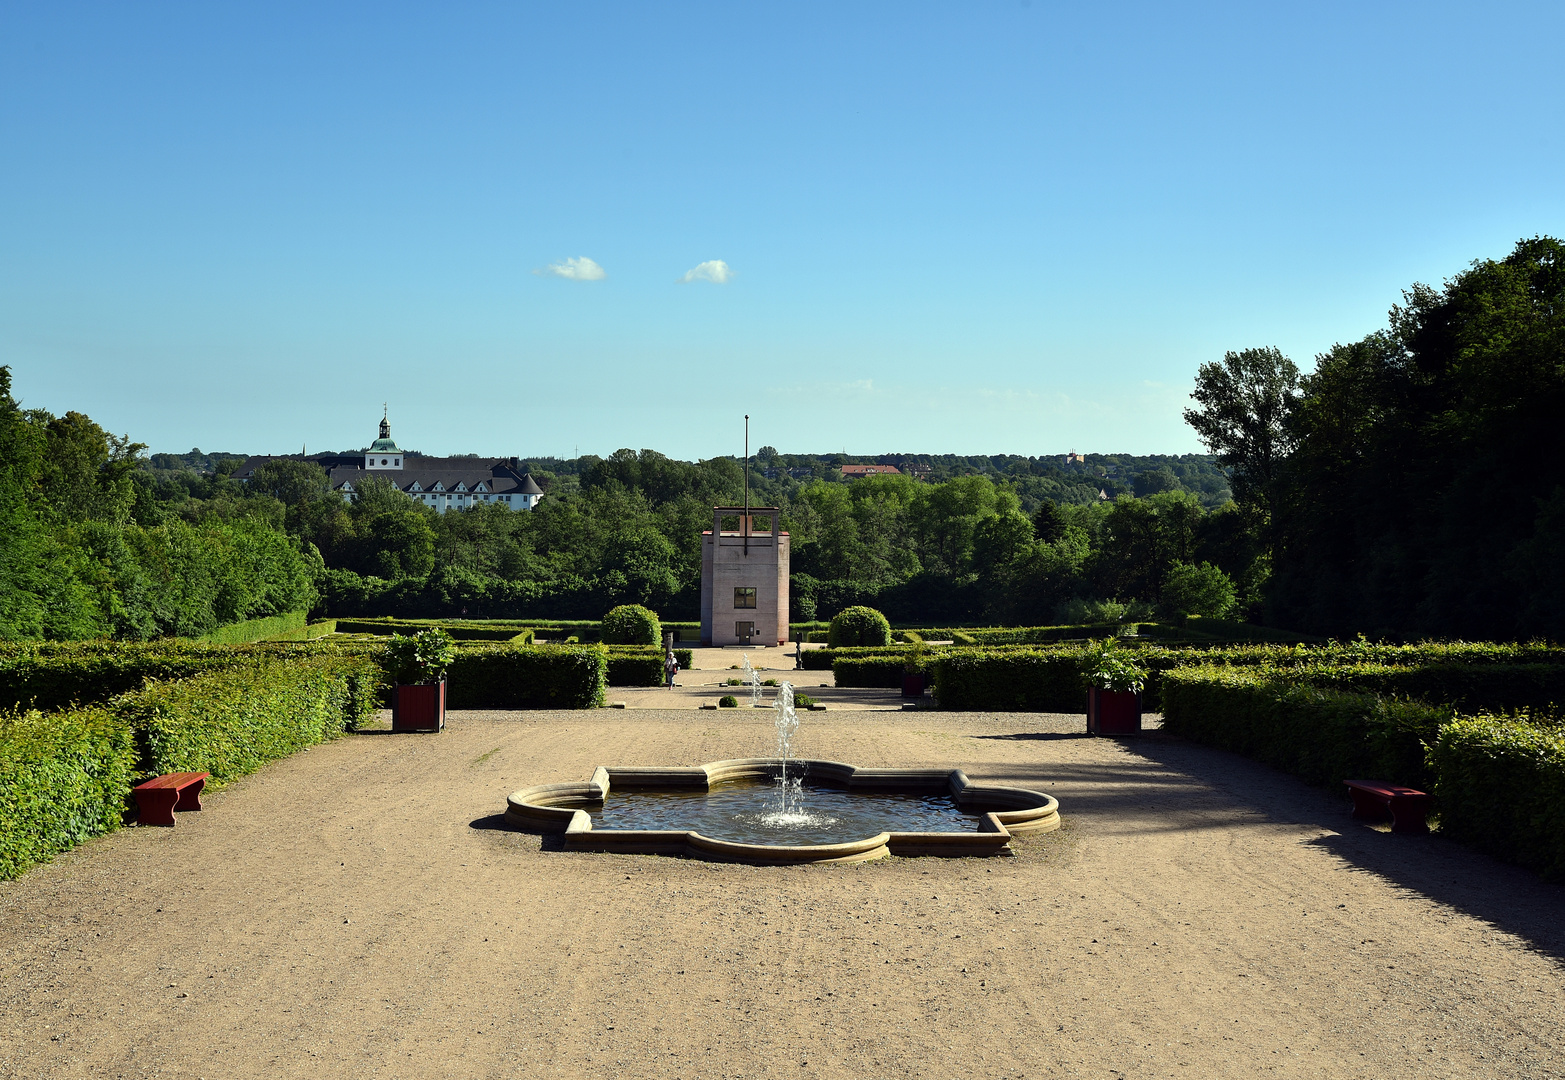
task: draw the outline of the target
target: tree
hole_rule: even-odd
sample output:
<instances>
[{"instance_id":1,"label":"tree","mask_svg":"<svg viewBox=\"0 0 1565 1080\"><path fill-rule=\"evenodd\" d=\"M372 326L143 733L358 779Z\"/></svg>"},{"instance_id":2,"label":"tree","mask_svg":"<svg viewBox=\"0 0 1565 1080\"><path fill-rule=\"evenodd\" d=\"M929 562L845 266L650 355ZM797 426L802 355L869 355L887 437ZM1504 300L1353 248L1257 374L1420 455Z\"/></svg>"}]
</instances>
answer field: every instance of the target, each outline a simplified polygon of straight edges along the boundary
<instances>
[{"instance_id":1,"label":"tree","mask_svg":"<svg viewBox=\"0 0 1565 1080\"><path fill-rule=\"evenodd\" d=\"M277 459L266 463L254 471L249 487L252 492L269 494L290 507L306 502L327 498L332 494L328 475L324 469L312 462L287 459Z\"/></svg>"},{"instance_id":2,"label":"tree","mask_svg":"<svg viewBox=\"0 0 1565 1080\"><path fill-rule=\"evenodd\" d=\"M1210 618L1223 618L1231 612L1235 604L1236 592L1234 583L1223 571L1209 563L1195 565L1177 561L1168 570L1161 593L1161 606L1175 616L1196 616Z\"/></svg>"},{"instance_id":3,"label":"tree","mask_svg":"<svg viewBox=\"0 0 1565 1080\"><path fill-rule=\"evenodd\" d=\"M1295 443L1287 421L1297 397L1300 373L1294 363L1275 348L1257 348L1226 353L1222 361L1201 364L1192 397L1200 407L1185 410L1183 415L1213 454L1230 470L1236 499L1268 505L1281 463Z\"/></svg>"}]
</instances>

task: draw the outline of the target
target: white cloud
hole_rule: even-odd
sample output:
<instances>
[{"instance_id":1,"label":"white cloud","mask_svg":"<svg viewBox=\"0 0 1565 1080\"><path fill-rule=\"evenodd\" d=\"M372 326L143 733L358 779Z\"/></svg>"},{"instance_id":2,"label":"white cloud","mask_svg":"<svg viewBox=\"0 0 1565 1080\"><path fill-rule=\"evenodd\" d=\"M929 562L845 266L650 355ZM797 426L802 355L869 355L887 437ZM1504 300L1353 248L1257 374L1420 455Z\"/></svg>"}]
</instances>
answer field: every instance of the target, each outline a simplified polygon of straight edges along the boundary
<instances>
[{"instance_id":1,"label":"white cloud","mask_svg":"<svg viewBox=\"0 0 1565 1080\"><path fill-rule=\"evenodd\" d=\"M698 281L706 281L716 284L725 284L734 276L733 272L724 260L709 260L701 263L687 272L678 280L682 283L690 283Z\"/></svg>"},{"instance_id":2,"label":"white cloud","mask_svg":"<svg viewBox=\"0 0 1565 1080\"><path fill-rule=\"evenodd\" d=\"M534 270L533 273L542 276L553 276L578 281L597 281L606 278L606 271L592 259L587 257L570 257L559 263L551 264L546 267Z\"/></svg>"}]
</instances>

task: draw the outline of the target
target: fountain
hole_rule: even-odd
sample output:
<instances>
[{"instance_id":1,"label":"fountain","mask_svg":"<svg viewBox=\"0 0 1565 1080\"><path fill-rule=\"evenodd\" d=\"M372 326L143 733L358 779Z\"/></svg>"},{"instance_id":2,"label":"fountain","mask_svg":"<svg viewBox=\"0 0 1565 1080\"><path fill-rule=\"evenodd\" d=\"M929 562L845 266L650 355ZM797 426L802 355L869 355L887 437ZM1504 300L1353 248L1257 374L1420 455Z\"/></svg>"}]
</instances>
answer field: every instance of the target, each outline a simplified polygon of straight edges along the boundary
<instances>
[{"instance_id":1,"label":"fountain","mask_svg":"<svg viewBox=\"0 0 1565 1080\"><path fill-rule=\"evenodd\" d=\"M563 834L564 849L682 855L713 860L773 864L862 861L893 855L1007 855L1014 835L1059 828L1058 802L1050 795L1028 789L974 785L960 769L865 769L839 762L794 759L792 742L799 726L791 683L783 682L774 701L777 757L720 761L696 768L598 767L588 783L539 785L514 792L507 800L506 822L527 830ZM755 696L759 698L760 681L746 659Z\"/></svg>"},{"instance_id":2,"label":"fountain","mask_svg":"<svg viewBox=\"0 0 1565 1080\"><path fill-rule=\"evenodd\" d=\"M746 680L750 686L751 700L751 707L761 707L763 697L762 682L758 673L753 667L748 659L747 654L742 654L741 659Z\"/></svg>"}]
</instances>

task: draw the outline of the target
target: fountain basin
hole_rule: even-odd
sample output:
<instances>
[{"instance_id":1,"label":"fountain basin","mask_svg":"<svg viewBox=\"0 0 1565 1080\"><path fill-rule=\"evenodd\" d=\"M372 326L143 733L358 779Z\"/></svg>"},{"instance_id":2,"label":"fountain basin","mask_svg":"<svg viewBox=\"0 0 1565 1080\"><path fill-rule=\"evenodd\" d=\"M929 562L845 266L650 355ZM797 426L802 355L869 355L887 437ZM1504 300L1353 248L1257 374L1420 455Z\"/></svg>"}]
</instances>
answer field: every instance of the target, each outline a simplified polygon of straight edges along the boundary
<instances>
[{"instance_id":1,"label":"fountain basin","mask_svg":"<svg viewBox=\"0 0 1565 1080\"><path fill-rule=\"evenodd\" d=\"M1011 854L1008 843L1016 835L1059 828L1058 801L1046 793L1021 788L974 784L960 769L862 768L839 762L814 760L790 762L790 777L801 769L813 784L849 793L948 796L959 812L976 818L975 827L962 831L887 830L843 842L794 844L759 843L717 838L689 828L655 829L595 828L589 808L602 806L611 791L705 791L737 781L776 781L781 768L777 758L727 760L692 768L599 767L587 782L541 785L514 791L507 799L506 821L518 829L560 835L565 850L657 854L772 865L864 861L888 856L991 856Z\"/></svg>"}]
</instances>

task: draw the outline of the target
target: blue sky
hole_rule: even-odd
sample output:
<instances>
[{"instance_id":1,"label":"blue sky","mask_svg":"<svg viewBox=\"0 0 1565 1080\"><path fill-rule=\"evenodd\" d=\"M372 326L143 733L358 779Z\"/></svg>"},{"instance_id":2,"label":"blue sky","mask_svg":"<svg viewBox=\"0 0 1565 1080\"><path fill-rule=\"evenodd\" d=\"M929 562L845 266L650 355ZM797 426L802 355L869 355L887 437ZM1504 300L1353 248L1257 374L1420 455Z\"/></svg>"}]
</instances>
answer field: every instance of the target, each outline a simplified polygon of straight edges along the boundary
<instances>
[{"instance_id":1,"label":"blue sky","mask_svg":"<svg viewBox=\"0 0 1565 1080\"><path fill-rule=\"evenodd\" d=\"M0 350L26 406L78 410L159 450L344 449L366 443L387 401L399 442L432 453L562 455L650 447L684 458L739 452L742 413L751 413L753 442L788 451L1015 453L1199 451L1180 418L1197 364L1239 347L1276 344L1307 369L1315 352L1373 331L1412 281L1437 283L1478 257L1502 257L1520 236L1565 234L1564 6L1557 4L1084 5L1012 2L951 4L6 4L0 10Z\"/></svg>"}]
</instances>

